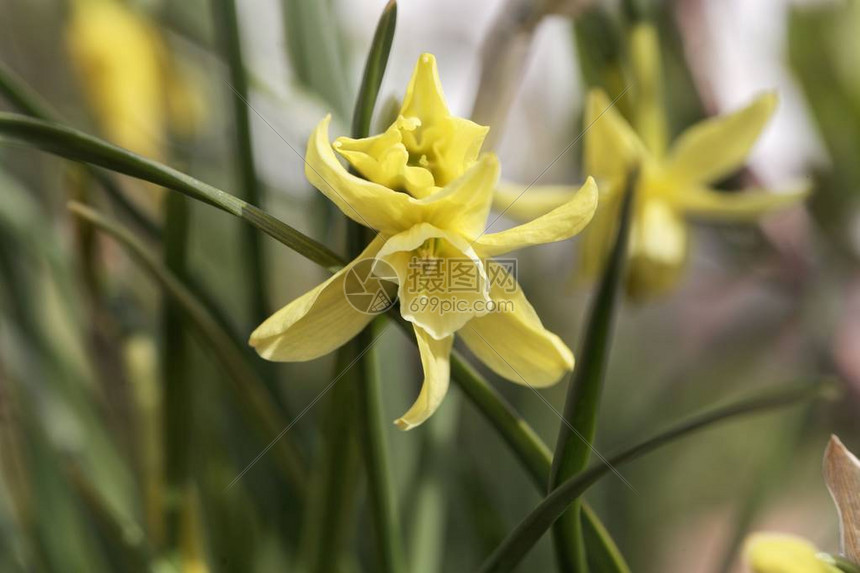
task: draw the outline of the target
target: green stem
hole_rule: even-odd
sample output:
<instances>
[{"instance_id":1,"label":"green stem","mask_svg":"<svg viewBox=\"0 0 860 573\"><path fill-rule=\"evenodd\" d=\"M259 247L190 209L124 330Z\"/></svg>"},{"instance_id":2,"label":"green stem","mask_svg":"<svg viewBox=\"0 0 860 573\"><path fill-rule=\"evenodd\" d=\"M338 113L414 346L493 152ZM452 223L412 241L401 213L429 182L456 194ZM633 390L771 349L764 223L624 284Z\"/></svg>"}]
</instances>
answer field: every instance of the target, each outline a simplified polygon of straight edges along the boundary
<instances>
[{"instance_id":1,"label":"green stem","mask_svg":"<svg viewBox=\"0 0 860 573\"><path fill-rule=\"evenodd\" d=\"M560 483L583 470L587 466L596 432L600 400L611 347L612 329L620 284L623 278L633 199L633 190L637 177L634 172L628 178L613 248L607 262L605 270L590 310L578 362L569 386L548 486L551 492ZM558 565L562 572L587 573L588 566L581 514L581 500L576 500L553 528L553 539Z\"/></svg>"},{"instance_id":2,"label":"green stem","mask_svg":"<svg viewBox=\"0 0 860 573\"><path fill-rule=\"evenodd\" d=\"M240 31L235 0L213 0L213 7L220 37L228 66L230 86L232 91L233 113L235 128L235 148L236 166L240 176L240 187L243 198L253 205L262 206L261 189L256 171L251 128L248 81L243 62ZM250 283L250 317L253 322L260 323L269 316L266 292L266 278L263 248L260 235L250 228L244 226L243 235L248 261L248 276Z\"/></svg>"},{"instance_id":3,"label":"green stem","mask_svg":"<svg viewBox=\"0 0 860 573\"><path fill-rule=\"evenodd\" d=\"M838 569L844 573L860 573L860 566L857 565L843 557L839 556L832 556L835 562Z\"/></svg>"},{"instance_id":4,"label":"green stem","mask_svg":"<svg viewBox=\"0 0 860 573\"><path fill-rule=\"evenodd\" d=\"M378 566L375 570L387 573L396 573L404 570L401 538L389 460L386 433L388 429L382 410L381 388L376 354L372 348L360 360L358 381L358 414L363 455L367 473L372 519L377 538ZM356 337L355 342L360 349L366 348L373 343L375 329L372 324Z\"/></svg>"},{"instance_id":5,"label":"green stem","mask_svg":"<svg viewBox=\"0 0 860 573\"><path fill-rule=\"evenodd\" d=\"M451 494L452 473L456 468L450 461L454 453L453 447L461 411L462 397L459 393L450 393L445 399L445 407L436 412L425 424L425 430L422 437L421 457L411 482L415 484L410 496L412 503L409 551L409 571L425 573L437 573L441 571L445 558L445 528Z\"/></svg>"},{"instance_id":6,"label":"green stem","mask_svg":"<svg viewBox=\"0 0 860 573\"><path fill-rule=\"evenodd\" d=\"M531 512L520 523L484 563L479 570L483 573L498 573L512 571L574 500L580 497L587 489L612 470L637 459L674 441L721 422L746 415L766 412L815 399L832 393L832 386L828 384L807 385L777 392L771 392L756 398L744 400L694 416L650 438L624 450L607 461L577 474L559 485Z\"/></svg>"},{"instance_id":7,"label":"green stem","mask_svg":"<svg viewBox=\"0 0 860 573\"><path fill-rule=\"evenodd\" d=\"M303 569L313 573L331 573L340 571L353 518L357 488L357 477L361 463L354 437L356 418L355 406L358 372L354 369L359 350L353 341L337 352L336 377L342 377L333 388L328 401L329 407L324 424L324 449L312 483L314 490L307 512L303 543Z\"/></svg>"},{"instance_id":8,"label":"green stem","mask_svg":"<svg viewBox=\"0 0 860 573\"><path fill-rule=\"evenodd\" d=\"M46 121L58 121L59 117L41 97L37 94L16 74L0 61L0 93L16 108L25 114ZM122 212L143 231L152 238L157 238L160 234L159 226L135 206L131 202L115 182L107 174L89 167L90 173Z\"/></svg>"},{"instance_id":9,"label":"green stem","mask_svg":"<svg viewBox=\"0 0 860 573\"><path fill-rule=\"evenodd\" d=\"M175 559L180 559L183 516L183 508L187 507L186 499L191 489L191 461L194 409L192 380L188 368L189 347L181 305L172 298L166 297L163 305L161 363L162 368L163 448L165 455L165 465L164 510L166 551ZM165 230L163 247L165 268L182 280L187 275L188 206L184 197L170 193L166 198Z\"/></svg>"},{"instance_id":10,"label":"green stem","mask_svg":"<svg viewBox=\"0 0 860 573\"><path fill-rule=\"evenodd\" d=\"M402 543L391 475L386 437L389 426L385 421L382 411L381 388L375 350L372 346L375 338L373 324L363 330L350 344L359 352L366 351L359 359L357 371L358 399L358 420L360 428L361 441L368 481L372 520L376 536L378 561L376 570L386 573L398 573L404 570ZM391 0L384 9L377 26L368 55L353 117L352 138L363 138L369 135L371 119L382 80L386 69L396 25L397 5ZM348 254L353 258L359 256L368 242L368 230L353 221L347 221Z\"/></svg>"}]
</instances>

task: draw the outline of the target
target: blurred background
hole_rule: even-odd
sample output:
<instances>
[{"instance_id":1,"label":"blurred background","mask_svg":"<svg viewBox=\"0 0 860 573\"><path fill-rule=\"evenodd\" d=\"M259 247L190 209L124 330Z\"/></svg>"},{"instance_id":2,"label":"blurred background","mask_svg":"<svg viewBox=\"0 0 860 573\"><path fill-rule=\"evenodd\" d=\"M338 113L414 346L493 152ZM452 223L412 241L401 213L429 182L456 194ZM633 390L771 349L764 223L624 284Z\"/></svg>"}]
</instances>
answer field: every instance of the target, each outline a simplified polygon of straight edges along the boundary
<instances>
[{"instance_id":1,"label":"blurred background","mask_svg":"<svg viewBox=\"0 0 860 573\"><path fill-rule=\"evenodd\" d=\"M402 3L377 116L396 108L420 52L435 53L448 102L456 115L471 116L484 69L512 70L478 114L491 125L506 179L529 184L580 134L583 95L617 63L630 17L648 13L660 30L670 131L675 134L704 117L736 109L764 90L778 90L781 103L744 172L724 183L730 189L747 182L778 189L798 180L812 180L815 192L807 204L752 224L697 224L689 268L675 292L656 300L621 307L595 447L613 452L695 411L759 388L837 377L847 389L837 402L799 407L720 427L653 454L621 470L638 494L611 475L587 494L636 572L741 571L737 547L750 530L800 533L828 551L838 550L838 521L820 474L821 457L830 432L860 451L860 211L860 6L851 1L721 0L578 2L425 0ZM343 506L356 512L339 533L307 520L316 494L296 488L273 450L229 486L274 436L244 408L249 390L231 386L215 356L192 334L178 327L158 285L116 245L74 222L65 207L69 199L85 200L121 218L156 253L162 245L104 194L91 171L0 139L0 571L172 571L157 555L170 535L179 536L187 571L287 571L312 547L342 539L346 549L338 571L373 571L366 493L350 427L340 429ZM166 163L227 191L242 190L242 163L234 143L236 94L225 60L220 24L206 0L115 0L103 22L87 13L87 0L0 0L0 63L4 74L29 87L52 117ZM341 216L304 180L302 156L309 131L330 111L335 135L348 133L354 99L383 0L260 0L237 2L248 89L253 153L265 209L341 253L345 226ZM453 384L449 397L429 423L407 434L390 427L389 440L410 571L471 571L541 498L505 445ZM262 303L248 277L247 231L235 218L198 203L179 199L188 222L184 271L231 334L244 341L263 317L322 281L326 272L261 233L266 295ZM534 249L519 258L520 282L546 325L576 351L591 289L572 280L576 240ZM333 356L302 364L266 364L249 351L246 358L264 381L254 391L271 405L278 427L286 427L338 372ZM386 416L393 419L411 405L421 380L417 351L393 328L379 343ZM339 429L324 398L287 433L311 473L326 470L326 439ZM552 446L560 421L537 395L483 372ZM121 192L150 220L163 218L168 195L140 181L116 176ZM579 140L537 182L575 184L583 179ZM547 537L521 567L522 572L555 570ZM178 496L164 467L182 473L191 494ZM559 410L564 402L566 382L541 392ZM0 98L0 111L23 111L10 98ZM179 514L179 532L170 533L170 511Z\"/></svg>"}]
</instances>

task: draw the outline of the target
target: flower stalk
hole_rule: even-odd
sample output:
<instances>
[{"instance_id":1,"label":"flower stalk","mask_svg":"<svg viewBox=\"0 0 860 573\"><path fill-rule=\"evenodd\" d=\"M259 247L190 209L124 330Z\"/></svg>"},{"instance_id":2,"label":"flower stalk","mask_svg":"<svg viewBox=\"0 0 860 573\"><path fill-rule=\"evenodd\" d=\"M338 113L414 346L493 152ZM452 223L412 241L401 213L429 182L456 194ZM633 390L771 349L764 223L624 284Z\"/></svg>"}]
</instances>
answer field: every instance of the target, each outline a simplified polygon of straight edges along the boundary
<instances>
[{"instance_id":1,"label":"flower stalk","mask_svg":"<svg viewBox=\"0 0 860 573\"><path fill-rule=\"evenodd\" d=\"M554 490L560 483L585 469L589 460L596 431L601 394L610 352L612 331L619 290L623 278L631 217L638 171L635 167L629 174L621 210L621 218L612 250L589 313L580 359L569 386L562 421L560 425L548 490ZM561 570L578 573L588 573L588 563L583 534L581 513L582 503L577 498L553 528L553 538L557 561Z\"/></svg>"},{"instance_id":2,"label":"flower stalk","mask_svg":"<svg viewBox=\"0 0 860 573\"><path fill-rule=\"evenodd\" d=\"M259 180L256 169L252 137L249 103L250 91L242 54L241 36L236 4L234 0L214 0L213 7L222 46L228 66L235 134L235 153L241 196L252 205L261 206L263 199ZM247 262L247 276L250 283L249 314L250 320L255 322L263 319L268 315L267 277L265 268L263 247L260 235L251 229L244 226L242 230Z\"/></svg>"},{"instance_id":3,"label":"flower stalk","mask_svg":"<svg viewBox=\"0 0 860 573\"><path fill-rule=\"evenodd\" d=\"M367 477L372 521L376 537L377 569L383 573L399 573L404 571L402 541L390 467L386 434L388 428L382 408L382 391L376 349L372 347L381 334L380 321L374 321L363 329L347 346L363 353L356 364L357 402L358 406L356 415L360 430L361 445ZM387 65L396 25L397 3L391 0L383 10L368 55L353 117L352 137L358 139L369 136L371 120L380 87ZM370 230L348 219L347 242L350 257L358 257L373 237Z\"/></svg>"}]
</instances>

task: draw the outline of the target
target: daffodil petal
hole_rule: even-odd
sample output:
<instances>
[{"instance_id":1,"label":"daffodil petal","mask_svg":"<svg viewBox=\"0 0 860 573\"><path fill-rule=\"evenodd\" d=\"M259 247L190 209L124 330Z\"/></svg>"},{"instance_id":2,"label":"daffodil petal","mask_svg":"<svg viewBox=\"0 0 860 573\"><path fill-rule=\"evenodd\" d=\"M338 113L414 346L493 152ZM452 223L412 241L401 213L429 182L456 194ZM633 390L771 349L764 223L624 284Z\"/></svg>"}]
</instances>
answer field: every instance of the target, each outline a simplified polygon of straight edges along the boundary
<instances>
[{"instance_id":1,"label":"daffodil petal","mask_svg":"<svg viewBox=\"0 0 860 573\"><path fill-rule=\"evenodd\" d=\"M621 183L627 176L630 170L645 154L644 146L632 128L601 89L594 89L588 94L583 128L585 135L584 162L586 174L596 178L600 185Z\"/></svg>"},{"instance_id":2,"label":"daffodil petal","mask_svg":"<svg viewBox=\"0 0 860 573\"><path fill-rule=\"evenodd\" d=\"M774 93L768 93L759 97L744 109L728 115L712 118L699 123L686 130L677 140L667 158L666 169L669 176L680 185L693 184L705 184L719 180L741 167L776 107L778 99Z\"/></svg>"},{"instance_id":3,"label":"daffodil petal","mask_svg":"<svg viewBox=\"0 0 860 573\"><path fill-rule=\"evenodd\" d=\"M469 243L457 236L426 223L422 223L390 238L378 253L377 258L383 260L393 268L397 275L401 315L407 320L420 327L438 340L448 337L477 315L484 313L490 302L488 280L483 263ZM450 274L455 264L459 265L473 277L475 282L462 289L454 289ZM422 254L419 248L427 249L426 244L434 241L435 255Z\"/></svg>"},{"instance_id":4,"label":"daffodil petal","mask_svg":"<svg viewBox=\"0 0 860 573\"><path fill-rule=\"evenodd\" d=\"M515 184L502 181L494 193L492 209L507 217L519 221L529 221L537 218L568 202L576 190L574 187L561 185L529 186Z\"/></svg>"},{"instance_id":5,"label":"daffodil petal","mask_svg":"<svg viewBox=\"0 0 860 573\"><path fill-rule=\"evenodd\" d=\"M799 203L809 196L812 187L807 185L786 192L769 192L757 189L749 189L739 192L722 192L705 187L697 187L682 191L677 195L676 204L688 214L704 218L734 220L755 219L771 212L791 207Z\"/></svg>"},{"instance_id":6,"label":"daffodil petal","mask_svg":"<svg viewBox=\"0 0 860 573\"><path fill-rule=\"evenodd\" d=\"M425 52L419 58L406 91L401 109L401 115L407 117L417 117L423 122L430 123L449 117L449 111L447 106L438 72L435 56Z\"/></svg>"},{"instance_id":7,"label":"daffodil petal","mask_svg":"<svg viewBox=\"0 0 860 573\"><path fill-rule=\"evenodd\" d=\"M816 547L805 539L791 535L767 533L759 533L751 536L746 543L745 550L746 559L753 573L838 573L839 569L825 562L818 557Z\"/></svg>"},{"instance_id":8,"label":"daffodil petal","mask_svg":"<svg viewBox=\"0 0 860 573\"><path fill-rule=\"evenodd\" d=\"M420 125L417 129L403 132L404 143L412 158L433 173L436 187L444 187L462 175L477 158L489 128L475 123L467 119L452 116L447 106L438 73L435 57L431 54L422 54L416 66L405 95L400 116L418 120Z\"/></svg>"},{"instance_id":9,"label":"daffodil petal","mask_svg":"<svg viewBox=\"0 0 860 573\"><path fill-rule=\"evenodd\" d=\"M628 295L633 299L642 300L661 294L676 284L686 263L688 250L689 234L685 221L665 202L653 200L642 203L636 211L630 238L626 287Z\"/></svg>"},{"instance_id":10,"label":"daffodil petal","mask_svg":"<svg viewBox=\"0 0 860 573\"><path fill-rule=\"evenodd\" d=\"M600 190L598 206L594 216L584 230L580 239L577 265L579 277L588 281L600 276L611 248L618 222L621 195L604 186Z\"/></svg>"},{"instance_id":11,"label":"daffodil petal","mask_svg":"<svg viewBox=\"0 0 860 573\"><path fill-rule=\"evenodd\" d=\"M421 206L410 196L350 174L337 159L329 139L328 130L331 116L327 115L316 127L308 142L305 165L305 174L310 183L330 199L348 217L361 224L380 231L392 234L410 226L420 218Z\"/></svg>"},{"instance_id":12,"label":"daffodil petal","mask_svg":"<svg viewBox=\"0 0 860 573\"><path fill-rule=\"evenodd\" d=\"M477 159L489 128L475 123L468 119L452 116L439 124L437 128L427 131L424 139L430 139L431 135L438 137L438 141L432 145L434 151L436 180L436 185L445 185L457 178Z\"/></svg>"},{"instance_id":13,"label":"daffodil petal","mask_svg":"<svg viewBox=\"0 0 860 573\"><path fill-rule=\"evenodd\" d=\"M512 382L537 388L551 386L574 367L574 358L571 351L558 336L544 328L536 312L524 295L519 284L514 281L507 288L502 285L494 285L491 290L491 296L497 309L483 316L472 319L457 333L476 356L496 373Z\"/></svg>"},{"instance_id":14,"label":"daffodil petal","mask_svg":"<svg viewBox=\"0 0 860 573\"><path fill-rule=\"evenodd\" d=\"M402 430L411 430L426 421L437 409L443 400L447 392L450 379L450 354L454 336L448 336L439 341L418 326L414 327L424 373L423 384L417 399L405 414L395 421L396 426Z\"/></svg>"},{"instance_id":15,"label":"daffodil petal","mask_svg":"<svg viewBox=\"0 0 860 573\"><path fill-rule=\"evenodd\" d=\"M344 281L349 271L361 260L373 258L384 243L384 239L378 236L357 258L323 283L286 305L261 324L251 335L249 343L264 359L283 362L307 361L324 355L338 348L356 335L373 319L375 315L359 312L349 303L344 292Z\"/></svg>"},{"instance_id":16,"label":"daffodil petal","mask_svg":"<svg viewBox=\"0 0 860 573\"><path fill-rule=\"evenodd\" d=\"M487 153L463 175L435 194L419 201L423 205L428 207L427 221L438 227L458 229L459 233L468 238L477 237L484 229L492 202L492 194L499 178L499 162L495 154Z\"/></svg>"},{"instance_id":17,"label":"daffodil petal","mask_svg":"<svg viewBox=\"0 0 860 573\"><path fill-rule=\"evenodd\" d=\"M650 23L639 23L634 26L630 34L632 69L634 76L636 111L636 129L648 150L656 157L662 157L666 147L666 123L663 100L662 69L659 38L656 27Z\"/></svg>"},{"instance_id":18,"label":"daffodil petal","mask_svg":"<svg viewBox=\"0 0 860 573\"><path fill-rule=\"evenodd\" d=\"M578 233L590 222L597 208L598 202L597 184L590 177L577 192L569 197L568 201L548 213L529 222L498 233L484 234L475 241L476 250L483 256L492 257L525 247L564 240Z\"/></svg>"}]
</instances>

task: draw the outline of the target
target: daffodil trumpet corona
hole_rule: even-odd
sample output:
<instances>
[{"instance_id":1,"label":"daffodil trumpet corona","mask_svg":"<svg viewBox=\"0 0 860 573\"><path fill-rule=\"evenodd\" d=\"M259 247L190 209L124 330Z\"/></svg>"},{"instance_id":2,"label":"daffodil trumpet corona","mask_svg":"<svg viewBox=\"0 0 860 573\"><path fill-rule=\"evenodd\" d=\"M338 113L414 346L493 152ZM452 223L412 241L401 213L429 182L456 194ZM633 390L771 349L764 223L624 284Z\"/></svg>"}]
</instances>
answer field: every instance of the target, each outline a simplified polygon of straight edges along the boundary
<instances>
[{"instance_id":1,"label":"daffodil trumpet corona","mask_svg":"<svg viewBox=\"0 0 860 573\"><path fill-rule=\"evenodd\" d=\"M501 377L536 388L553 384L574 367L573 354L557 335L547 331L517 282L494 258L524 247L563 240L577 234L591 219L597 207L598 192L594 180L588 179L580 190L538 218L502 232L486 232L487 221L499 175L499 161L493 153L480 153L488 128L450 114L443 94L434 57L424 53L417 63L397 118L383 133L362 139L339 137L332 143L329 138L330 116L323 119L311 134L307 148L305 173L310 182L352 220L378 233L363 252L335 275L279 310L252 333L250 343L263 358L276 361L306 361L325 355L355 337L375 315L355 306L344 293L347 278L369 260L372 274L395 285L401 315L413 325L424 373L423 385L413 405L394 423L404 431L420 425L438 408L448 389L450 372L449 356L456 334L476 356ZM354 173L340 162L338 154L348 162Z\"/></svg>"},{"instance_id":2,"label":"daffodil trumpet corona","mask_svg":"<svg viewBox=\"0 0 860 573\"><path fill-rule=\"evenodd\" d=\"M584 172L595 178L600 188L600 206L592 223L583 235L579 260L579 274L587 279L598 277L609 251L617 222L621 191L631 165L641 165L641 174L636 191L637 201L629 242L626 290L632 299L646 299L666 292L678 282L688 257L689 232L688 220L694 218L735 221L747 221L796 204L810 192L806 184L782 193L769 193L751 189L728 193L716 190L710 186L740 169L778 104L774 93L762 94L744 108L728 115L707 119L685 130L671 146L667 145L667 128L662 102L660 57L656 31L650 24L638 24L632 28L630 39L632 76L631 89L622 96L634 98L632 124L623 118L613 101L600 89L594 89L587 96L584 121ZM515 218L532 218L554 208L568 199L571 194L563 188L528 189L525 193L515 187L501 186L496 195L496 208Z\"/></svg>"}]
</instances>

